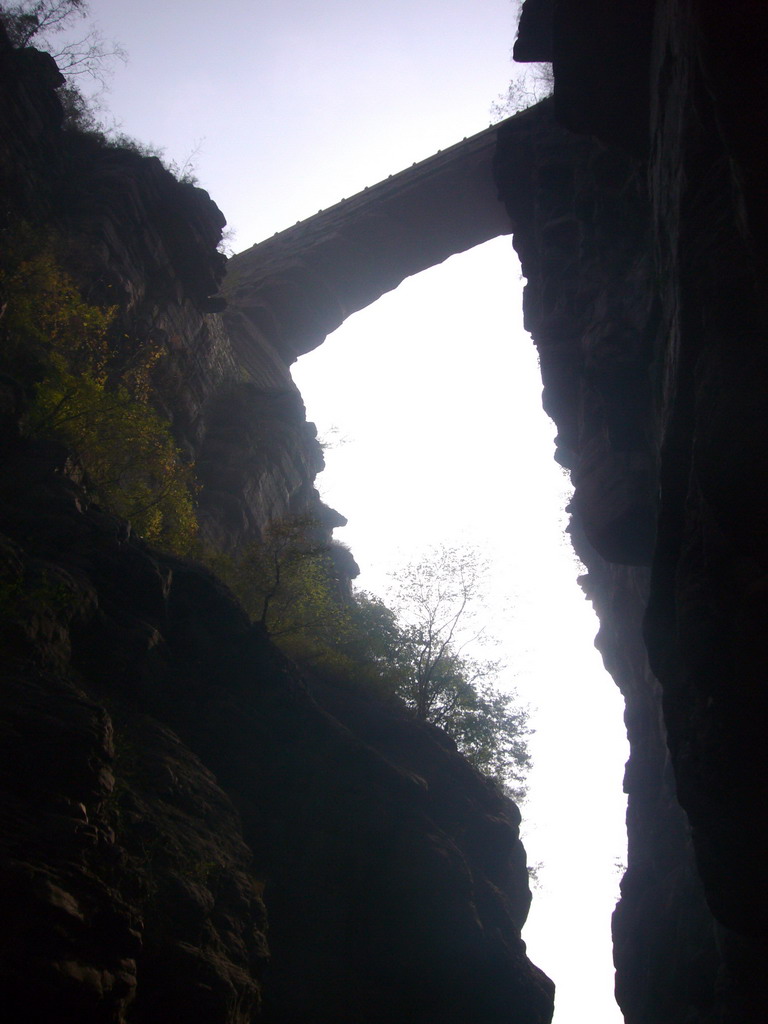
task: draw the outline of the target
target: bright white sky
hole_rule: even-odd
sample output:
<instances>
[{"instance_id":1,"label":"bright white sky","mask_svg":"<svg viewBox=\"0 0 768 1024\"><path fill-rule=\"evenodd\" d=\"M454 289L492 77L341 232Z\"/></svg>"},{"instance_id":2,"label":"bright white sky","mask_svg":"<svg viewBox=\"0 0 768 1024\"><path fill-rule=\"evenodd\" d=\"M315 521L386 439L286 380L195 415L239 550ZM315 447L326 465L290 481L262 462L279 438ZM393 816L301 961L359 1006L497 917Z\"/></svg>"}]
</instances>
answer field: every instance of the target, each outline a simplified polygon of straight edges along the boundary
<instances>
[{"instance_id":1,"label":"bright white sky","mask_svg":"<svg viewBox=\"0 0 768 1024\"><path fill-rule=\"evenodd\" d=\"M535 766L524 816L529 863L544 862L525 937L530 955L558 984L555 1024L619 1024L622 1018L614 1001L609 922L620 878L615 863L625 858L622 770L627 755L620 697L592 645L598 622L574 581L579 571L564 535L567 482L552 459L554 428L539 406L541 385L534 347L522 328L519 270L509 238L501 238L423 273L354 316L317 351L299 360L294 375L321 434L334 428L348 441L330 452L319 484L326 501L351 520L339 537L349 543L363 571L359 584L368 589L381 588L387 568L437 542L479 544L494 562L495 627L510 667L507 680L533 708ZM237 251L487 126L490 104L508 85L515 16L509 0L206 0L91 0L92 15L106 37L119 39L130 53L127 67L118 66L106 105L126 133L159 146L181 166L192 153L197 175L235 229Z\"/></svg>"}]
</instances>

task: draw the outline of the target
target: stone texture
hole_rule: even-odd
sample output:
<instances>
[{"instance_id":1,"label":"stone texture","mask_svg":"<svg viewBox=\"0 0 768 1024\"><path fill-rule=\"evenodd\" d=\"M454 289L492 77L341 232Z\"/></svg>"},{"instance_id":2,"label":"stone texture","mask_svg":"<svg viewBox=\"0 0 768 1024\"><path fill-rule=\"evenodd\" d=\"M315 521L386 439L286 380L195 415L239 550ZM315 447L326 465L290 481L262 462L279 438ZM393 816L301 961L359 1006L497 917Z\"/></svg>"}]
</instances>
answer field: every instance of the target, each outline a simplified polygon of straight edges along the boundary
<instances>
[{"instance_id":1,"label":"stone texture","mask_svg":"<svg viewBox=\"0 0 768 1024\"><path fill-rule=\"evenodd\" d=\"M697 862L713 912L726 931L722 942L727 968L724 982L735 1007L729 1020L762 1020L766 1003L765 975L768 826L764 811L768 794L763 742L768 710L764 686L765 660L763 584L768 564L764 529L767 457L764 415L766 384L765 236L766 196L753 186L766 170L763 133L752 135L754 98L765 93L766 73L762 62L753 63L755 40L768 37L766 11L741 4L725 32L711 3L694 6L672 5L664 20L667 50L679 54L674 77L668 75L657 53L655 81L662 101L654 128L654 158L650 166L655 189L656 236L663 276L663 421L659 534L646 632L652 664L662 684L670 746L680 799L690 819ZM669 237L670 224L678 231L675 243ZM745 78L734 82L743 63Z\"/></svg>"},{"instance_id":2,"label":"stone texture","mask_svg":"<svg viewBox=\"0 0 768 1024\"><path fill-rule=\"evenodd\" d=\"M433 1024L549 1024L553 984L527 960L520 934L530 899L517 807L471 768L442 733L414 722L401 707L309 685L249 621L232 596L206 569L152 552L121 522L91 503L74 455L58 444L25 440L20 427L27 398L14 380L0 379L0 606L0 879L0 1008L5 1019L86 1024L153 1024L177 1019L200 1024L359 1024L414 1019ZM51 63L31 52L21 59L0 42L0 67L6 102L1 109L0 170L17 198L3 213L56 229L66 240L64 259L94 296L119 303L122 318L166 347L154 397L197 464L205 485L201 501L207 536L232 549L253 540L270 517L310 509L328 534L342 517L321 505L312 484L322 456L282 353L266 339L257 347L209 310L221 267L214 247L223 218L204 192L176 184L156 160L64 136ZM337 563L351 576L352 556Z\"/></svg>"},{"instance_id":3,"label":"stone texture","mask_svg":"<svg viewBox=\"0 0 768 1024\"><path fill-rule=\"evenodd\" d=\"M755 50L768 27L763 9L746 3L727 13L716 3L657 2L652 33L640 24L649 8L563 1L552 6L552 49L556 78L554 117L585 136L570 142L569 171L557 146L542 152L533 172L532 202L514 236L527 278L525 316L541 353L545 406L558 424L558 460L571 468L575 487L571 533L589 572L583 583L602 620L597 643L626 698L631 755L627 770L630 860L614 922L617 994L628 1023L743 1024L765 1020L766 779L763 611L765 471L764 229L765 139L757 126L755 97L766 94L765 69ZM502 188L506 162L515 161L513 123L498 166ZM534 21L530 49L540 60L544 37ZM515 216L517 178L506 199Z\"/></svg>"},{"instance_id":4,"label":"stone texture","mask_svg":"<svg viewBox=\"0 0 768 1024\"><path fill-rule=\"evenodd\" d=\"M10 444L0 494L0 527L3 539L3 737L0 782L4 899L0 967L3 1008L12 1019L110 1022L158 1022L179 1017L191 1022L387 1022L398 1019L499 1024L548 1024L553 986L527 959L520 934L530 900L516 806L468 765L441 731L414 722L401 709L315 686L315 696L216 580L204 569L153 553L126 533L124 524L90 505L56 447Z\"/></svg>"},{"instance_id":5,"label":"stone texture","mask_svg":"<svg viewBox=\"0 0 768 1024\"><path fill-rule=\"evenodd\" d=\"M178 181L157 160L123 147L104 146L99 139L61 130L62 110L54 89L62 79L50 58L34 50L14 51L0 32L0 179L7 202L0 218L0 229L19 217L61 238L61 259L95 302L118 305L121 324L130 338L162 345L164 355L154 381L154 403L170 419L177 440L196 466L202 486L200 504L204 538L226 550L236 550L257 539L266 523L285 514L309 515L325 525L330 519L313 486L315 473L322 467L322 453L285 360L268 340L256 347L243 344L237 331L228 334L220 315L209 311L222 301L217 295L227 261L216 249L226 220L205 191ZM262 443L266 424L274 424L267 453Z\"/></svg>"}]
</instances>

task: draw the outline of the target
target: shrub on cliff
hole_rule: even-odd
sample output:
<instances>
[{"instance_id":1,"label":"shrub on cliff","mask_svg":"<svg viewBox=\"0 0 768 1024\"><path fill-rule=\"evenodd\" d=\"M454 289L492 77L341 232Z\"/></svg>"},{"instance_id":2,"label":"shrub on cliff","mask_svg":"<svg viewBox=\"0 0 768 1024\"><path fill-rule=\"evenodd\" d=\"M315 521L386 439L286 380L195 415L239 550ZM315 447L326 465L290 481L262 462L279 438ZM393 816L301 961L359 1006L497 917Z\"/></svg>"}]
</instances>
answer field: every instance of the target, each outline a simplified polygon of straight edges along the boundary
<instances>
[{"instance_id":1,"label":"shrub on cliff","mask_svg":"<svg viewBox=\"0 0 768 1024\"><path fill-rule=\"evenodd\" d=\"M552 64L543 62L516 63L513 76L505 92L499 95L490 107L491 121L495 123L522 111L538 103L554 93L554 73ZM513 0L518 31L522 12L523 0Z\"/></svg>"},{"instance_id":2,"label":"shrub on cliff","mask_svg":"<svg viewBox=\"0 0 768 1024\"><path fill-rule=\"evenodd\" d=\"M503 692L496 686L502 667L498 660L477 656L480 644L487 641L484 627L478 623L486 566L473 549L442 546L399 569L389 599L396 611L394 642L390 641L393 661L398 665L397 692L417 718L436 724L450 734L464 754L479 770L502 781L518 800L525 795L525 778L529 769L527 710L516 703L515 692Z\"/></svg>"},{"instance_id":3,"label":"shrub on cliff","mask_svg":"<svg viewBox=\"0 0 768 1024\"><path fill-rule=\"evenodd\" d=\"M261 623L274 641L305 664L316 664L338 649L349 629L348 607L343 602L331 546L311 518L302 514L272 521L264 531L261 542L250 545L237 559L219 560L212 564L238 596L255 622Z\"/></svg>"},{"instance_id":4,"label":"shrub on cliff","mask_svg":"<svg viewBox=\"0 0 768 1024\"><path fill-rule=\"evenodd\" d=\"M70 79L85 75L105 86L115 60L125 61L127 57L124 47L118 42L105 40L98 29L92 26L76 36L62 41L62 33L66 33L74 23L86 20L90 14L86 0L23 0L17 3L0 3L0 20L13 46L23 48L33 45L50 53L56 61L60 71Z\"/></svg>"},{"instance_id":5,"label":"shrub on cliff","mask_svg":"<svg viewBox=\"0 0 768 1024\"><path fill-rule=\"evenodd\" d=\"M162 148L141 142L123 133L103 109L103 98L117 62L127 62L127 51L117 40L105 40L98 28L84 24L82 33L72 33L73 24L89 20L90 10L86 0L23 0L17 3L0 2L0 24L5 31L12 46L21 49L31 46L51 54L65 80L56 90L64 113L63 125L68 132L77 137L89 137L105 147L126 150L145 156L158 158L166 169L179 181L186 184L198 185L195 164L203 140L199 140L182 161L167 159Z\"/></svg>"},{"instance_id":6,"label":"shrub on cliff","mask_svg":"<svg viewBox=\"0 0 768 1024\"><path fill-rule=\"evenodd\" d=\"M32 393L26 427L30 434L58 436L74 448L87 473L92 492L108 507L128 520L136 531L150 541L182 554L189 548L197 528L194 510L192 469L182 459L168 427L149 402L152 369L161 354L155 346L138 344L124 334L118 338L114 323L116 308L104 308L85 303L71 278L59 268L49 243L43 243L30 232L22 229L13 233L0 265L0 337L3 369L24 383Z\"/></svg>"},{"instance_id":7,"label":"shrub on cliff","mask_svg":"<svg viewBox=\"0 0 768 1024\"><path fill-rule=\"evenodd\" d=\"M265 529L261 541L251 544L236 558L198 544L197 556L232 588L252 619L262 624L278 647L315 677L326 683L384 697L392 696L396 690L389 650L385 641L388 634L385 621L394 617L381 603L364 595L350 595L345 577L339 573L335 542L328 542L318 524L306 515L293 515L273 522Z\"/></svg>"},{"instance_id":8,"label":"shrub on cliff","mask_svg":"<svg viewBox=\"0 0 768 1024\"><path fill-rule=\"evenodd\" d=\"M396 700L418 719L439 726L452 737L463 754L477 769L501 782L516 799L523 799L529 765L527 711L516 703L514 694L500 691L495 685L500 666L495 660L470 657L465 648L483 631L469 629L484 567L471 551L443 548L401 569L392 596L394 610L376 596L359 591L348 593L338 579L329 545L318 539L321 533L307 517L290 517L271 525L260 544L251 546L241 559L224 566L224 575L254 619L262 623L278 646L322 681Z\"/></svg>"}]
</instances>

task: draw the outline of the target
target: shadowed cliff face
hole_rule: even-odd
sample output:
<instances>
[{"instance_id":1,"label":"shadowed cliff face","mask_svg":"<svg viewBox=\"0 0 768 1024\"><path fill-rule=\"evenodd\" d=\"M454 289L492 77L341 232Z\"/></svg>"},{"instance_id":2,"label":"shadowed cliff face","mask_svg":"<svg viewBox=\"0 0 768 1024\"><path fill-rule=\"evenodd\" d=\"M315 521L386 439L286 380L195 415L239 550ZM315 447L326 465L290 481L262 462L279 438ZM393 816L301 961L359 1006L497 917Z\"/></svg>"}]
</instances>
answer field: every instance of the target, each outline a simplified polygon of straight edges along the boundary
<instances>
[{"instance_id":1,"label":"shadowed cliff face","mask_svg":"<svg viewBox=\"0 0 768 1024\"><path fill-rule=\"evenodd\" d=\"M171 420L175 438L195 462L202 487L199 502L203 536L218 547L233 552L257 538L266 522L287 514L308 515L330 529L344 520L322 506L313 483L324 462L314 426L307 423L303 403L284 360L266 338L260 347L245 349L210 310L223 304L217 293L227 260L216 249L226 220L204 190L177 181L157 160L124 148L106 147L97 139L61 129L62 109L54 89L62 80L50 57L34 50L13 51L0 36L0 173L7 202L0 227L6 228L8 218L25 220L44 233L52 230L61 241L66 266L94 303L117 304L121 321L132 338L161 345L162 360L154 381L154 402Z\"/></svg>"},{"instance_id":2,"label":"shadowed cliff face","mask_svg":"<svg viewBox=\"0 0 768 1024\"><path fill-rule=\"evenodd\" d=\"M545 1024L551 1017L552 985L526 958L520 932L530 901L517 808L465 762L445 735L377 702L307 686L209 573L153 552L128 535L124 523L89 505L60 448L20 443L6 448L6 470L0 492L3 621L2 872L9 894L0 912L5 943L0 960L4 1006L14 1019L76 1021L345 1022L405 1020Z\"/></svg>"},{"instance_id":3,"label":"shadowed cliff face","mask_svg":"<svg viewBox=\"0 0 768 1024\"><path fill-rule=\"evenodd\" d=\"M416 1020L429 1024L548 1024L552 1014L553 984L527 960L520 934L531 901L516 806L464 761L443 732L412 720L401 708L301 677L209 571L150 550L119 520L93 504L73 452L22 434L28 399L18 380L0 379L0 734L0 867L4 896L0 904L0 1005L9 1019L84 1024L247 1024L353 1024ZM174 182L157 161L62 135L52 63L35 52L15 54L0 42L1 118L0 167L10 203L1 227L19 218L64 237L64 257L91 295L118 302L126 324L139 324L166 348L153 397L171 418L177 438L198 458L206 533L231 549L254 537L271 517L309 508L330 532L334 514L320 506L312 483L322 460L285 362L274 347L245 348L205 306L217 286L220 261L214 249L223 218L205 194Z\"/></svg>"},{"instance_id":4,"label":"shadowed cliff face","mask_svg":"<svg viewBox=\"0 0 768 1024\"><path fill-rule=\"evenodd\" d=\"M745 2L726 16L715 3L673 1L619 5L603 0L527 0L515 53L522 59L553 60L557 85L553 100L498 127L495 161L497 187L507 209L526 277L525 318L540 352L546 409L558 424L557 457L574 477L571 535L590 572L583 585L602 617L598 644L625 697L632 752L628 770L630 863L614 925L619 1001L630 1022L763 1021L766 1002L762 968L765 946L766 778L762 739L766 725L763 610L765 465L764 245L766 145L756 98L766 92L758 41L767 38L764 13ZM359 305L355 280L345 272L343 237L357 215L335 208L338 225L320 216L264 245L266 279L236 271L231 300L253 309L279 306L277 263L308 267L321 251L334 286L335 319L343 316L348 297ZM292 302L315 309L310 272L293 277ZM399 268L377 271L374 257L367 295L384 289ZM305 330L300 323L285 351L300 351ZM372 196L356 198L373 214L378 205ZM387 251L383 241L371 235L370 252Z\"/></svg>"},{"instance_id":5,"label":"shadowed cliff face","mask_svg":"<svg viewBox=\"0 0 768 1024\"><path fill-rule=\"evenodd\" d=\"M516 50L523 58L555 61L555 120L585 135L571 141L569 161L552 148L531 168L533 201L515 238L527 278L525 317L540 351L547 409L559 425L558 459L573 470L572 536L589 574L583 583L601 618L598 646L626 698L631 755L627 768L629 865L614 923L618 997L628 1022L748 1022L765 1020L766 781L764 743L766 721L763 580L765 573L765 318L764 245L766 146L754 98L766 95L765 64L756 51L768 28L762 7L744 3L727 12L714 3L669 2L622 7L596 0L587 4L528 0ZM516 155L511 127L499 161L500 185ZM515 215L515 191L508 190L507 206Z\"/></svg>"}]
</instances>

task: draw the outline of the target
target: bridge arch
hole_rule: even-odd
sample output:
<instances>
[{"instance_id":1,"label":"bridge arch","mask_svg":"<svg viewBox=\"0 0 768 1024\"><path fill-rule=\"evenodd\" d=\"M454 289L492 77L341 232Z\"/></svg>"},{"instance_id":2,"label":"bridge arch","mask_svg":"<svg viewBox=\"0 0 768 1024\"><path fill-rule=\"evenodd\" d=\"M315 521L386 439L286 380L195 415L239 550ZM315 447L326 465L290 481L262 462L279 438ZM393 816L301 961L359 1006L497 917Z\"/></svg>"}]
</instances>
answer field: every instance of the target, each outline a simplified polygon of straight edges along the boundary
<instances>
[{"instance_id":1,"label":"bridge arch","mask_svg":"<svg viewBox=\"0 0 768 1024\"><path fill-rule=\"evenodd\" d=\"M367 306L408 277L495 237L513 233L514 221L497 191L496 168L501 152L513 152L519 179L515 204L522 211L530 194L529 171L543 133L563 133L541 115L541 105L482 131L289 228L231 258L224 286L230 332L241 346L267 341L287 364L315 348L351 314ZM509 163L506 159L505 177L509 180Z\"/></svg>"}]
</instances>

